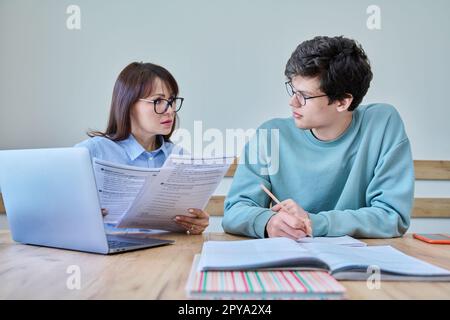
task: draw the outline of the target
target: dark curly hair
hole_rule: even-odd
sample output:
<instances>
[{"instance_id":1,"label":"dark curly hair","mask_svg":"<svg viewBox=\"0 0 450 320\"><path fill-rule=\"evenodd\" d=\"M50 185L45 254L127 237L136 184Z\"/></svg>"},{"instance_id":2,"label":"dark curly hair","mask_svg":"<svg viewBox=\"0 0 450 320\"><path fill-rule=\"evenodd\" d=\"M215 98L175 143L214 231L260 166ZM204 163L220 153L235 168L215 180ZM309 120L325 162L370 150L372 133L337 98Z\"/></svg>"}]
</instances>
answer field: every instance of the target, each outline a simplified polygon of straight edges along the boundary
<instances>
[{"instance_id":1,"label":"dark curly hair","mask_svg":"<svg viewBox=\"0 0 450 320\"><path fill-rule=\"evenodd\" d=\"M373 76L368 58L360 44L353 40L342 36L334 37L318 36L311 40L305 41L298 46L292 54L286 65L285 74L289 80L298 75L305 77L318 77L320 81L320 88L324 93L328 95L330 104L346 97L350 94L353 96L353 100L348 110L353 111L358 107L369 88Z\"/></svg>"}]
</instances>

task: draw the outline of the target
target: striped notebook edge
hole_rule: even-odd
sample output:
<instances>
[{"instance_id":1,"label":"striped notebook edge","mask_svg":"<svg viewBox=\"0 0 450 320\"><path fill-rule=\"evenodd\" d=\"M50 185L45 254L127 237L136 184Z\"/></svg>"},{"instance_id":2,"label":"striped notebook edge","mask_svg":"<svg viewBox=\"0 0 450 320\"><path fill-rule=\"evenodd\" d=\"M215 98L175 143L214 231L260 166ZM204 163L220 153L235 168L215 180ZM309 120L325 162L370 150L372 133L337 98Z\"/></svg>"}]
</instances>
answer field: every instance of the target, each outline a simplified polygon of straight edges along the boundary
<instances>
[{"instance_id":1,"label":"striped notebook edge","mask_svg":"<svg viewBox=\"0 0 450 320\"><path fill-rule=\"evenodd\" d=\"M197 272L197 266L200 259L200 254L195 254L185 290L188 298L195 299L345 299L345 293L346 289L335 279L331 275L324 271L271 270L257 271L211 271Z\"/></svg>"}]
</instances>

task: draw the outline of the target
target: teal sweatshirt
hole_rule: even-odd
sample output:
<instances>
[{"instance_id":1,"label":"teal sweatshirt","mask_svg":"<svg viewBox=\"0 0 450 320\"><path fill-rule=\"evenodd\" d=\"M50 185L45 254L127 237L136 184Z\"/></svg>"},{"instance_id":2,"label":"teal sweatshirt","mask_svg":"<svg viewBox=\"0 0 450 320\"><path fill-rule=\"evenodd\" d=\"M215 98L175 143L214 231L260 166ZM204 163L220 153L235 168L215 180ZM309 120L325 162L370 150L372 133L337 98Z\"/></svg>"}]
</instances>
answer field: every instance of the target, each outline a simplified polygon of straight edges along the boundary
<instances>
[{"instance_id":1,"label":"teal sweatshirt","mask_svg":"<svg viewBox=\"0 0 450 320\"><path fill-rule=\"evenodd\" d=\"M338 236L347 235L363 238L381 238L398 237L405 233L409 226L414 193L414 172L410 144L399 114L392 106L384 104L373 104L359 107L353 111L352 121L348 129L337 139L330 141L320 141L308 130L303 130L296 127L293 118L270 120L259 127L255 135L245 147L224 206L224 216L222 224L225 232L263 239L266 225L274 212L269 209L272 200L259 188L262 182L280 201L291 198L308 212L312 225L314 236Z\"/></svg>"}]
</instances>

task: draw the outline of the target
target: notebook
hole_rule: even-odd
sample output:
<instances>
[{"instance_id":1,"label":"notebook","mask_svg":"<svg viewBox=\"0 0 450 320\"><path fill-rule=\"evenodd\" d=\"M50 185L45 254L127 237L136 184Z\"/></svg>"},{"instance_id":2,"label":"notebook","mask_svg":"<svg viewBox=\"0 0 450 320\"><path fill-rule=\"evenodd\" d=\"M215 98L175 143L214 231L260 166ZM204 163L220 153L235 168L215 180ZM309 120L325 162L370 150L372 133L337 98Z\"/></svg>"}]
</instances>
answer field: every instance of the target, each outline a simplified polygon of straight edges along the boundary
<instances>
[{"instance_id":1,"label":"notebook","mask_svg":"<svg viewBox=\"0 0 450 320\"><path fill-rule=\"evenodd\" d=\"M345 288L331 276L327 272L319 271L297 271L293 270L271 271L205 271L197 272L197 265L200 259L200 255L196 255L194 258L189 278L186 287L187 296L192 299L341 299L345 298Z\"/></svg>"},{"instance_id":2,"label":"notebook","mask_svg":"<svg viewBox=\"0 0 450 320\"><path fill-rule=\"evenodd\" d=\"M348 246L353 247L360 247L367 246L367 244L366 243L346 235L347 236L333 237L305 237L297 240L297 242L302 243L316 243L331 244Z\"/></svg>"},{"instance_id":3,"label":"notebook","mask_svg":"<svg viewBox=\"0 0 450 320\"><path fill-rule=\"evenodd\" d=\"M277 270L285 268L300 270L320 270L327 271L337 279L342 280L366 280L377 269L381 280L422 281L450 281L450 271L441 268L407 255L390 246L379 246L351 247L333 244L315 243L300 243L287 238L269 238L263 239L232 241L209 241L204 243L200 260L196 271L225 270L241 271L267 269Z\"/></svg>"}]
</instances>

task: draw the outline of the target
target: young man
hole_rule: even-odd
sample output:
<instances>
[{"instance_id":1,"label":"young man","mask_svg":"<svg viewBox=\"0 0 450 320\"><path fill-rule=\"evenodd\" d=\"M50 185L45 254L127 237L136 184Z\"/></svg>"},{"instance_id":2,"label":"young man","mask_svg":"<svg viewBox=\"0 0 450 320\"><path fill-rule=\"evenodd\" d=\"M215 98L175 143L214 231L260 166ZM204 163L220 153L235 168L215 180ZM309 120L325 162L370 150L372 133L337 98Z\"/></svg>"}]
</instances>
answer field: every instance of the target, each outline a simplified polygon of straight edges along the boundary
<instances>
[{"instance_id":1,"label":"young man","mask_svg":"<svg viewBox=\"0 0 450 320\"><path fill-rule=\"evenodd\" d=\"M299 44L288 61L285 72L292 111L292 118L270 120L262 125L253 139L246 146L225 203L225 212L222 226L226 232L254 237L286 237L297 239L306 236L308 225L312 227L312 236L337 236L348 235L364 238L380 238L397 237L403 235L409 227L414 191L414 179L413 164L409 141L399 114L392 106L385 104L359 105L369 88L372 77L369 61L361 46L354 41L343 37L317 37ZM263 183L282 202L270 208L270 197L260 188ZM259 133L264 130L272 138L266 143L261 141ZM252 145L256 145L258 161L251 161L255 149ZM264 164L275 161L279 163L267 169ZM273 151L271 157L267 156L269 148Z\"/></svg>"}]
</instances>

